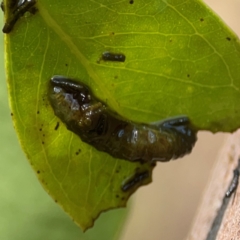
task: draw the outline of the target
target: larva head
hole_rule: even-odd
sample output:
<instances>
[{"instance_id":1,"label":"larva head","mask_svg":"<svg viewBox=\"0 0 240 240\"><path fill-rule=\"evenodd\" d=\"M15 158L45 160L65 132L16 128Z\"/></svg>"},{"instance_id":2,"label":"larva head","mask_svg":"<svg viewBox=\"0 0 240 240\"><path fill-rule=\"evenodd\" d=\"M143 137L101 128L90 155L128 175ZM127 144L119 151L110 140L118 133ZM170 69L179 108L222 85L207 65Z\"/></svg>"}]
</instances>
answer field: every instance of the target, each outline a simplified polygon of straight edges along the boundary
<instances>
[{"instance_id":1,"label":"larva head","mask_svg":"<svg viewBox=\"0 0 240 240\"><path fill-rule=\"evenodd\" d=\"M89 124L85 116L85 110L87 106L91 105L92 99L90 90L85 85L80 82L78 82L63 76L53 76L50 81L49 94L49 99L54 111L56 116L57 116L67 125L72 125L72 123L81 125L81 124L85 125Z\"/></svg>"},{"instance_id":2,"label":"larva head","mask_svg":"<svg viewBox=\"0 0 240 240\"><path fill-rule=\"evenodd\" d=\"M53 89L53 93L59 94L59 92L72 95L73 99L76 99L79 103L80 104L87 104L91 102L91 95L90 91L87 86L80 82L78 82L63 76L56 75L51 78L51 85Z\"/></svg>"}]
</instances>

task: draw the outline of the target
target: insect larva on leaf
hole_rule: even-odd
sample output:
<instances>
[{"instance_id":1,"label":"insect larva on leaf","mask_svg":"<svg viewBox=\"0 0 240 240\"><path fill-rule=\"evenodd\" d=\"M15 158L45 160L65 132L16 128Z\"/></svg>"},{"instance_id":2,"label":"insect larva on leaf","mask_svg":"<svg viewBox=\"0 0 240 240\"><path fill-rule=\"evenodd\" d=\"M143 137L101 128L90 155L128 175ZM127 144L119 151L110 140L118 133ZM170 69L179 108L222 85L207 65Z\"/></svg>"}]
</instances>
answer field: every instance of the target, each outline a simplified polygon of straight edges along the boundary
<instances>
[{"instance_id":1,"label":"insect larva on leaf","mask_svg":"<svg viewBox=\"0 0 240 240\"><path fill-rule=\"evenodd\" d=\"M1 8L4 13L5 11L5 9L3 1L1 3Z\"/></svg>"},{"instance_id":2,"label":"insect larva on leaf","mask_svg":"<svg viewBox=\"0 0 240 240\"><path fill-rule=\"evenodd\" d=\"M121 188L124 192L128 191L132 188L136 187L137 185L141 185L143 181L149 177L150 175L148 171L146 171L139 173L134 173L136 174L125 183L123 185Z\"/></svg>"},{"instance_id":3,"label":"insect larva on leaf","mask_svg":"<svg viewBox=\"0 0 240 240\"><path fill-rule=\"evenodd\" d=\"M169 119L157 123L147 124L134 122L126 119L110 109L107 105L95 97L86 85L78 81L62 76L53 76L50 81L49 94L49 99L56 116L59 117L69 130L78 135L82 141L87 143L99 150L107 153L114 157L131 161L151 162L152 161L167 161L178 158L190 153L197 139L195 130L191 125L188 118L185 116Z\"/></svg>"},{"instance_id":4,"label":"insect larva on leaf","mask_svg":"<svg viewBox=\"0 0 240 240\"><path fill-rule=\"evenodd\" d=\"M16 1L9 1L7 6L5 7L5 5L2 5L2 10L3 8L5 13L6 8L9 8L9 16L6 21L2 30L4 34L5 33L10 33L12 30L15 24L21 16L22 17L27 11L31 11L36 3L36 0L20 0ZM35 11L36 10L32 11L35 12Z\"/></svg>"},{"instance_id":5,"label":"insect larva on leaf","mask_svg":"<svg viewBox=\"0 0 240 240\"><path fill-rule=\"evenodd\" d=\"M124 54L118 53L113 53L106 51L107 52L103 52L102 55L102 60L107 61L113 61L124 62L126 58Z\"/></svg>"}]
</instances>

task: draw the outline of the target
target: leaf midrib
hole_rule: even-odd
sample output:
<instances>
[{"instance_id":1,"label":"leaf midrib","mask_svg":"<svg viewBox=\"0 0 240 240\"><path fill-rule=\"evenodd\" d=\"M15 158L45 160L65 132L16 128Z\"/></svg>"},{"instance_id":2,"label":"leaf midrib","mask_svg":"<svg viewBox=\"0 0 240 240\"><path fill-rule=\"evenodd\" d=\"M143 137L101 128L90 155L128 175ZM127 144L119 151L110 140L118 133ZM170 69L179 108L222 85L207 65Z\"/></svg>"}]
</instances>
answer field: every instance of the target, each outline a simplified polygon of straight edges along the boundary
<instances>
[{"instance_id":1,"label":"leaf midrib","mask_svg":"<svg viewBox=\"0 0 240 240\"><path fill-rule=\"evenodd\" d=\"M40 9L41 16L45 22L59 37L66 45L70 50L72 54L76 56L76 57L80 62L86 70L90 77L98 88L108 100L110 103L111 101L111 106L118 112L120 111L119 106L116 101L112 94L109 92L93 69L90 63L80 51L79 49L72 40L70 36L64 32L64 30L59 25L51 16L48 12L46 8L39 2L38 5L39 11Z\"/></svg>"}]
</instances>

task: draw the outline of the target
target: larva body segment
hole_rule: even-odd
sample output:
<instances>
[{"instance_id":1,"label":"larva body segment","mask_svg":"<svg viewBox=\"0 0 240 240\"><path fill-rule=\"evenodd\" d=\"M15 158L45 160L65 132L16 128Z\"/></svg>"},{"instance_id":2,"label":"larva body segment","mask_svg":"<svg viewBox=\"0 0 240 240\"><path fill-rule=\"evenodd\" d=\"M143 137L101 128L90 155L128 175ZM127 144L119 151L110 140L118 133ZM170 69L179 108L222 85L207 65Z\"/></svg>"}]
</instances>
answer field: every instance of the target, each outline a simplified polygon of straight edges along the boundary
<instances>
[{"instance_id":1,"label":"larva body segment","mask_svg":"<svg viewBox=\"0 0 240 240\"><path fill-rule=\"evenodd\" d=\"M50 82L49 97L50 101L56 116L60 118L66 125L68 129L76 134L85 142L96 148L97 150L106 152L114 157L131 161L140 161L144 162L159 161L167 161L181 157L188 153L190 153L196 141L196 132L191 126L187 117L182 117L170 119L163 122L150 124L135 123L124 118L111 110L102 102L93 95L88 87L81 83L63 76L53 76Z\"/></svg>"}]
</instances>

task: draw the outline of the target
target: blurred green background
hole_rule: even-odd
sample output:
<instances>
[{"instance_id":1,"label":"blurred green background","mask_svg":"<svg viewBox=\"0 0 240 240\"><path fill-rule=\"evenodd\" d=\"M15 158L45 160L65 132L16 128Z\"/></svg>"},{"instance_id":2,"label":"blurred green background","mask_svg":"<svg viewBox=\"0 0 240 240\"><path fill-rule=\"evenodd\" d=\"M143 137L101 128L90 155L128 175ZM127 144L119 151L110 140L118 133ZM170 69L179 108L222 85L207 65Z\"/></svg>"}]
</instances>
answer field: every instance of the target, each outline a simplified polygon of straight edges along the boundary
<instances>
[{"instance_id":1,"label":"blurred green background","mask_svg":"<svg viewBox=\"0 0 240 240\"><path fill-rule=\"evenodd\" d=\"M104 213L96 222L94 228L83 234L81 230L63 211L50 197L43 189L38 181L36 176L22 151L12 124L8 102L6 78L4 67L4 44L3 37L3 33L0 42L0 70L1 77L0 84L0 174L0 239L3 240L83 240L108 240L117 239L126 215L128 209L121 209ZM3 20L1 18L0 25L2 29L3 24Z\"/></svg>"}]
</instances>

